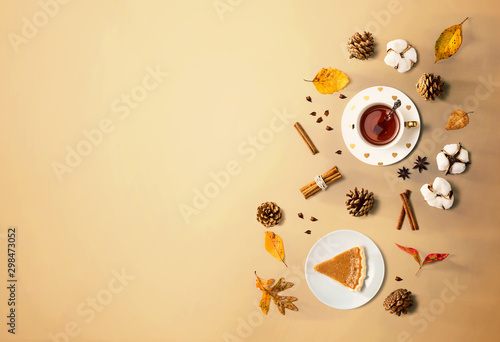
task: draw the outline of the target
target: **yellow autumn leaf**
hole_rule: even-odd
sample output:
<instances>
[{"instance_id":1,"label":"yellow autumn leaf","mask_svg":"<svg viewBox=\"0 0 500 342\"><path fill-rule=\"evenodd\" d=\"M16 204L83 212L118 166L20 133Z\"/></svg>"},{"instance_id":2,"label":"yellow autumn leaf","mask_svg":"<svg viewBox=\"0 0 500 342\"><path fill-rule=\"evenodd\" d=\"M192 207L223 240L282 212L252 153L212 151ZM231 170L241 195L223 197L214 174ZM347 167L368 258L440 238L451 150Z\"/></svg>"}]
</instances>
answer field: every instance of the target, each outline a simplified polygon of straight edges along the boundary
<instances>
[{"instance_id":1,"label":"yellow autumn leaf","mask_svg":"<svg viewBox=\"0 0 500 342\"><path fill-rule=\"evenodd\" d=\"M281 261L287 266L284 260L285 257L284 252L283 242L280 236L279 236L273 232L269 231L265 231L265 249L274 257L280 261Z\"/></svg>"},{"instance_id":2,"label":"yellow autumn leaf","mask_svg":"<svg viewBox=\"0 0 500 342\"><path fill-rule=\"evenodd\" d=\"M468 17L458 25L454 25L444 30L441 34L437 40L435 44L435 63L440 60L449 58L457 52L461 45L462 41L462 25L468 18Z\"/></svg>"},{"instance_id":3,"label":"yellow autumn leaf","mask_svg":"<svg viewBox=\"0 0 500 342\"><path fill-rule=\"evenodd\" d=\"M315 77L312 82L315 86L318 92L322 94L332 94L341 90L348 84L349 80L346 74L341 71L337 69L328 68L324 68L319 71Z\"/></svg>"}]
</instances>

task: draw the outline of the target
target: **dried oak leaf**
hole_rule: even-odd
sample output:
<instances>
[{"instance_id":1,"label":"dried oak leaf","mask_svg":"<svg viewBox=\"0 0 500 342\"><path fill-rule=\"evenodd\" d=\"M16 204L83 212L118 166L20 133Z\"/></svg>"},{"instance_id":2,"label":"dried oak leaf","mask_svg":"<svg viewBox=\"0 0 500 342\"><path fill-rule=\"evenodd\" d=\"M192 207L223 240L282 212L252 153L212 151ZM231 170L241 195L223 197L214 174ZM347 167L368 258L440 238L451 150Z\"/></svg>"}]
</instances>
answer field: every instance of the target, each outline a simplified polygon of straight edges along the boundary
<instances>
[{"instance_id":1,"label":"dried oak leaf","mask_svg":"<svg viewBox=\"0 0 500 342\"><path fill-rule=\"evenodd\" d=\"M271 298L278 308L281 314L285 315L285 308L294 311L298 311L298 308L292 303L298 299L292 296L280 296L278 293L290 288L295 284L285 281L285 278L280 278L276 284L272 287L270 286L274 283L274 279L264 280L258 277L255 271L256 279L256 287L261 290L262 290L263 294L259 306L264 314L267 315L269 311L270 301Z\"/></svg>"},{"instance_id":2,"label":"dried oak leaf","mask_svg":"<svg viewBox=\"0 0 500 342\"><path fill-rule=\"evenodd\" d=\"M473 113L472 111L468 113L464 111L459 109L450 114L450 116L446 125L446 130L456 130L460 129L464 127L469 123L469 119L468 114Z\"/></svg>"},{"instance_id":3,"label":"dried oak leaf","mask_svg":"<svg viewBox=\"0 0 500 342\"><path fill-rule=\"evenodd\" d=\"M450 57L456 53L460 47L462 42L462 25L468 18L468 17L458 25L454 25L444 30L441 34L437 40L435 44L435 63L442 59L446 59Z\"/></svg>"},{"instance_id":4,"label":"dried oak leaf","mask_svg":"<svg viewBox=\"0 0 500 342\"><path fill-rule=\"evenodd\" d=\"M349 80L346 74L341 71L337 69L329 68L324 68L320 70L312 81L305 80L314 84L318 92L322 94L332 94L342 89L348 84Z\"/></svg>"}]
</instances>

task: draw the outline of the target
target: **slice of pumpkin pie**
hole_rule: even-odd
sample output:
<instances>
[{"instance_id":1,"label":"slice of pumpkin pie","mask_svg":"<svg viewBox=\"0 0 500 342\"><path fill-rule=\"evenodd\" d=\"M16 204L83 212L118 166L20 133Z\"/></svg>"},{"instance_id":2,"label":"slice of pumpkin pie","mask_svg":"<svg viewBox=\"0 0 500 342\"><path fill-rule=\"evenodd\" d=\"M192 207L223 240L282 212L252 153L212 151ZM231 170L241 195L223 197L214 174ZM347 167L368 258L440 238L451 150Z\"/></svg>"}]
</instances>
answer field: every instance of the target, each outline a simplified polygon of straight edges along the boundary
<instances>
[{"instance_id":1,"label":"slice of pumpkin pie","mask_svg":"<svg viewBox=\"0 0 500 342\"><path fill-rule=\"evenodd\" d=\"M359 292L363 285L366 274L366 259L363 246L357 246L343 252L332 258L314 266L314 270L318 272L326 275L342 285L354 291Z\"/></svg>"}]
</instances>

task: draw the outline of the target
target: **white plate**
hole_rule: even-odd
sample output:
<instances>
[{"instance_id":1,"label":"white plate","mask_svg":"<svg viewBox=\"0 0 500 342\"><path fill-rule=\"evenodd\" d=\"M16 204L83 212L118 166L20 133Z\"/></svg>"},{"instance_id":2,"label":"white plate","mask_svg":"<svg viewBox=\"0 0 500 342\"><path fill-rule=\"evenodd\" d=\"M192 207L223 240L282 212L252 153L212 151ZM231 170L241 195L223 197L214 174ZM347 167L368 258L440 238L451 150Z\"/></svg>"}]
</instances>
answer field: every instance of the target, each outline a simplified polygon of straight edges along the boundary
<instances>
[{"instance_id":1,"label":"white plate","mask_svg":"<svg viewBox=\"0 0 500 342\"><path fill-rule=\"evenodd\" d=\"M325 304L334 308L341 309L351 309L359 307L370 301L378 292L383 282L385 271L385 265L381 252L372 240L361 233L350 230L340 230L329 233L318 240L311 249L306 260L305 267L305 276L309 287L316 297ZM363 246L365 250L367 265L367 276L363 286L359 292L353 291L339 284L329 277L318 272L314 271L313 267L318 264L335 256L349 249L359 245Z\"/></svg>"},{"instance_id":2,"label":"white plate","mask_svg":"<svg viewBox=\"0 0 500 342\"><path fill-rule=\"evenodd\" d=\"M385 86L375 86L363 90L354 96L349 102L344 110L341 122L341 128L344 141L349 151L357 158L363 162L372 165L390 165L400 161L406 157L414 148L418 140L421 128L420 116L415 105L407 95L400 91L394 88ZM409 128L405 128L402 137L395 146L388 148L375 147L367 143L362 139L357 129L352 127L357 124L357 119L361 111L369 104L383 103L390 107L392 107L396 99L401 99L402 105L398 111L403 117L403 121L418 121L418 127Z\"/></svg>"}]
</instances>

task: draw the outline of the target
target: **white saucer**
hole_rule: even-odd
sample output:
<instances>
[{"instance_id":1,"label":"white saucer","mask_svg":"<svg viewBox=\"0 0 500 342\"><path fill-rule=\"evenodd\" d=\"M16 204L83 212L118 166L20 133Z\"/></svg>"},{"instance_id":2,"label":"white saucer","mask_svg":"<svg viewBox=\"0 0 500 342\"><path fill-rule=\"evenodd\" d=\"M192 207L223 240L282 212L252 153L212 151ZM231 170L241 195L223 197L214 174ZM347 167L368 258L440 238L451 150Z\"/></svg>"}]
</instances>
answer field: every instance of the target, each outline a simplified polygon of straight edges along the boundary
<instances>
[{"instance_id":1,"label":"white saucer","mask_svg":"<svg viewBox=\"0 0 500 342\"><path fill-rule=\"evenodd\" d=\"M357 158L363 162L372 165L390 165L398 162L405 158L414 148L419 138L421 127L420 117L417 108L410 98L402 92L394 88L385 86L376 86L362 90L352 98L346 106L344 110L341 122L341 128L344 141L349 151ZM376 147L369 144L364 141L355 127L357 124L357 119L362 109L366 108L367 104L383 103L390 107L392 107L396 99L400 99L402 103L399 111L402 116L404 121L418 121L418 127L409 128L405 128L402 136L396 145L389 148Z\"/></svg>"},{"instance_id":2,"label":"white saucer","mask_svg":"<svg viewBox=\"0 0 500 342\"><path fill-rule=\"evenodd\" d=\"M324 236L314 244L307 257L305 265L305 274L308 285L315 296L322 302L331 307L344 310L357 308L369 302L378 292L384 280L385 268L384 260L380 251L373 241L363 234L352 230L336 230ZM341 285L327 276L314 271L314 266L339 254L349 249L359 245L364 247L367 263L367 275L363 286L359 292L355 292Z\"/></svg>"}]
</instances>

